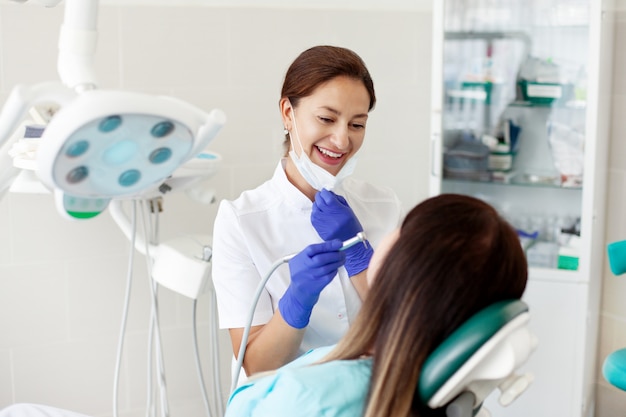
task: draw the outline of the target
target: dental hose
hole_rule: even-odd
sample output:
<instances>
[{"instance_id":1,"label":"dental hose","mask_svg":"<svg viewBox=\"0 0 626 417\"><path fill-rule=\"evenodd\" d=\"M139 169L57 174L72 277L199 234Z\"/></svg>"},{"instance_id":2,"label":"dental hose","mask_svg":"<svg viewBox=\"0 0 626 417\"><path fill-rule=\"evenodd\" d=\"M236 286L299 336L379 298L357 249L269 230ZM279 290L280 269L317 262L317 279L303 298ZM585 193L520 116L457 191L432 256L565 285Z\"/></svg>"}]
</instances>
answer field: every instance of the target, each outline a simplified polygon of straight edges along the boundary
<instances>
[{"instance_id":1,"label":"dental hose","mask_svg":"<svg viewBox=\"0 0 626 417\"><path fill-rule=\"evenodd\" d=\"M244 357L253 318L257 303L264 288L267 282L275 270L281 265L288 262L296 255L294 254L281 258L272 264L269 271L260 282L256 289L253 299L252 307L250 308L246 323L248 323L244 329L236 364L233 374L231 384L231 394L236 389L243 362Z\"/></svg>"},{"instance_id":2,"label":"dental hose","mask_svg":"<svg viewBox=\"0 0 626 417\"><path fill-rule=\"evenodd\" d=\"M219 354L220 350L217 329L217 323L211 323L210 336L212 342L211 346L213 350L212 355L210 355L213 359L212 365L213 369L213 382L215 407L212 411L205 383L201 364L199 348L198 347L197 327L196 323L197 299L193 299L192 320L193 324L192 331L193 341L196 366L202 397L207 414L207 417L213 417L213 411L217 417L224 416L224 405L220 377L221 373L220 368ZM215 318L217 315L215 294L212 290L209 299L209 310Z\"/></svg>"},{"instance_id":3,"label":"dental hose","mask_svg":"<svg viewBox=\"0 0 626 417\"><path fill-rule=\"evenodd\" d=\"M114 373L113 392L113 416L118 417L118 395L120 375L123 348L124 344L124 337L127 321L131 294L132 282L132 269L134 262L134 253L133 249L136 235L136 231L133 227L133 232L131 236L131 250L129 256L127 271L126 290L124 300L124 307L122 315L122 319L120 327ZM136 223L136 204L133 202L132 213L132 222L134 226Z\"/></svg>"}]
</instances>

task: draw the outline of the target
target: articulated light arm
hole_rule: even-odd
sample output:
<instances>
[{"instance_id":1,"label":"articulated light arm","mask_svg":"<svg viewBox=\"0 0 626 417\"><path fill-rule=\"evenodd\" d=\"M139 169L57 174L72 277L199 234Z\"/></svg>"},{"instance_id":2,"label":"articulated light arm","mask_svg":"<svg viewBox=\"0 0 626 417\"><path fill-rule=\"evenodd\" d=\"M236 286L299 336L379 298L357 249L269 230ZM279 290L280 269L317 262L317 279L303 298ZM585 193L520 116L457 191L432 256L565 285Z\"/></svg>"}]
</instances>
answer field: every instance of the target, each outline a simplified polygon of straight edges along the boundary
<instances>
[{"instance_id":1,"label":"articulated light arm","mask_svg":"<svg viewBox=\"0 0 626 417\"><path fill-rule=\"evenodd\" d=\"M72 89L80 90L94 88L98 85L94 64L94 60L97 44L97 27L99 0L65 0L64 19L60 31L58 45L59 52L57 63L57 70L63 84ZM63 0L32 0L33 2L48 7L55 7ZM17 3L25 3L30 0L12 0Z\"/></svg>"},{"instance_id":2,"label":"articulated light arm","mask_svg":"<svg viewBox=\"0 0 626 417\"><path fill-rule=\"evenodd\" d=\"M59 38L59 52L57 66L58 73L63 83L70 88L78 90L96 88L97 80L94 64L94 59L97 43L98 0L65 0L64 22L61 27Z\"/></svg>"},{"instance_id":3,"label":"articulated light arm","mask_svg":"<svg viewBox=\"0 0 626 417\"><path fill-rule=\"evenodd\" d=\"M20 85L15 86L12 90L0 113L0 197L7 191L19 171L13 164L12 158L9 154L10 148L21 138L20 133L16 131L23 121L31 107L41 103L54 102L60 105L66 104L75 98L76 94L58 82L47 82L32 86Z\"/></svg>"}]
</instances>

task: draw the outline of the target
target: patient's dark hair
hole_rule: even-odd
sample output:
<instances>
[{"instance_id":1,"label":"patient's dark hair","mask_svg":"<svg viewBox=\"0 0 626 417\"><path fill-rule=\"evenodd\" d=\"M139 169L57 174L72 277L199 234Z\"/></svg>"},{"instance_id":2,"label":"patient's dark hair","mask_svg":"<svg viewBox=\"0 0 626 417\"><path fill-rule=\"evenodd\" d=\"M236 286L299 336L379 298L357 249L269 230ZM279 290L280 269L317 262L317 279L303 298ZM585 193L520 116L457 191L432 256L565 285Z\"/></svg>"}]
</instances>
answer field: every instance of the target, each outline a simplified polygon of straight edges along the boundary
<instances>
[{"instance_id":1,"label":"patient's dark hair","mask_svg":"<svg viewBox=\"0 0 626 417\"><path fill-rule=\"evenodd\" d=\"M326 360L341 359L354 359L373 352L373 367L371 384L364 416L369 417L427 416L440 414L441 410L430 410L419 402L415 394L421 368L428 355L451 333L471 316L488 305L501 300L520 298L525 290L527 278L527 263L516 232L490 205L478 199L464 195L444 194L425 200L409 212L402 224L399 236L380 266L367 297L353 326Z\"/></svg>"}]
</instances>

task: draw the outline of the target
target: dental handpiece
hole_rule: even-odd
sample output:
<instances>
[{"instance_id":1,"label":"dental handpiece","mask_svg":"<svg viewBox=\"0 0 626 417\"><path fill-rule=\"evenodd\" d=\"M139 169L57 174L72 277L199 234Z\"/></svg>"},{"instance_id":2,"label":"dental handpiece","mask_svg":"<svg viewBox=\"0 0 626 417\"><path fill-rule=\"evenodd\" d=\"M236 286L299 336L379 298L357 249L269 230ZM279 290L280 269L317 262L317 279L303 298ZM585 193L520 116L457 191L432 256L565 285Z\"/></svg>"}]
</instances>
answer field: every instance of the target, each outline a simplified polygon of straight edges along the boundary
<instances>
[{"instance_id":1,"label":"dental handpiece","mask_svg":"<svg viewBox=\"0 0 626 417\"><path fill-rule=\"evenodd\" d=\"M343 251L361 242L365 245L367 245L366 241L366 237L364 232L359 232L353 237L344 241L342 245L339 249L339 251ZM282 258L284 262L288 262L293 258L299 253L293 253Z\"/></svg>"},{"instance_id":2,"label":"dental handpiece","mask_svg":"<svg viewBox=\"0 0 626 417\"><path fill-rule=\"evenodd\" d=\"M344 240L342 247L338 250L342 251L347 249L353 246L358 243L363 242L365 246L366 244L366 237L364 232L359 232L352 238L345 241Z\"/></svg>"}]
</instances>

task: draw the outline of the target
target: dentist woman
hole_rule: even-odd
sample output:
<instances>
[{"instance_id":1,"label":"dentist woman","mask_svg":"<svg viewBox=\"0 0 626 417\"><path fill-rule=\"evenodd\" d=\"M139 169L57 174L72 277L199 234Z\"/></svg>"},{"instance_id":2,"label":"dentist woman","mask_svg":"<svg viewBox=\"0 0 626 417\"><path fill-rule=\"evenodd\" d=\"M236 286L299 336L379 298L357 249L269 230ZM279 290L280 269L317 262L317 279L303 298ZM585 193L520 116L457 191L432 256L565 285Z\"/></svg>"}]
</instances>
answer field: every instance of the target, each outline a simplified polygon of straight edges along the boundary
<instances>
[{"instance_id":1,"label":"dentist woman","mask_svg":"<svg viewBox=\"0 0 626 417\"><path fill-rule=\"evenodd\" d=\"M336 343L351 325L367 292L365 276L373 251L382 237L399 225L403 215L400 203L394 192L350 177L365 136L367 121L376 100L372 79L362 59L351 50L332 46L316 46L302 52L288 68L283 84L279 106L286 137L285 154L279 161L272 178L255 189L243 192L237 199L220 203L214 226L212 275L217 298L220 326L229 330L234 354L238 354L253 297L258 284L278 259L293 253L299 253L285 266L278 268L270 278L256 308L243 365L247 374L276 369L310 349ZM343 252L337 252L337 240L344 241L364 231L367 238L366 244L358 244Z\"/></svg>"}]
</instances>

